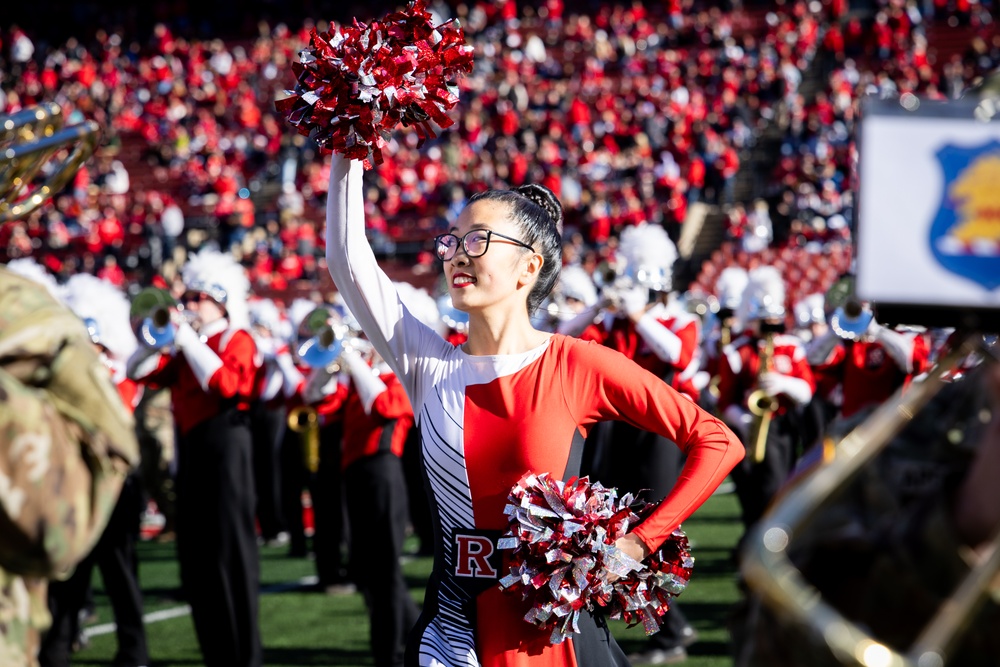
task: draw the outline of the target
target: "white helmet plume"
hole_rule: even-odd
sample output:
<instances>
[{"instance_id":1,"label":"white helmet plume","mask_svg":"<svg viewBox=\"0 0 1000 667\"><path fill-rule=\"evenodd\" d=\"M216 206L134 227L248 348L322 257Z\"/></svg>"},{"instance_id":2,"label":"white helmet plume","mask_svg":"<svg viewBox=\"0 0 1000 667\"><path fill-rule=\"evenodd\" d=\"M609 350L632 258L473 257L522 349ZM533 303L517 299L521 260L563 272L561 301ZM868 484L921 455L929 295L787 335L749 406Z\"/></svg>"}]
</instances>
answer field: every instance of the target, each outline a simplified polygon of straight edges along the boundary
<instances>
[{"instance_id":1,"label":"white helmet plume","mask_svg":"<svg viewBox=\"0 0 1000 667\"><path fill-rule=\"evenodd\" d=\"M564 298L571 298L581 302L588 308L597 302L598 298L597 290L593 279L581 266L575 265L562 267L559 278L559 288Z\"/></svg>"},{"instance_id":2,"label":"white helmet plume","mask_svg":"<svg viewBox=\"0 0 1000 667\"><path fill-rule=\"evenodd\" d=\"M182 269L182 279L187 289L203 292L226 309L230 327L240 329L249 329L250 321L247 300L249 294L250 286L245 269L230 255L206 247L191 257Z\"/></svg>"},{"instance_id":3,"label":"white helmet plume","mask_svg":"<svg viewBox=\"0 0 1000 667\"><path fill-rule=\"evenodd\" d=\"M628 227L621 234L618 255L625 260L625 274L633 279L636 283L657 291L670 291L672 287L672 269L678 255L676 247L662 226L650 222Z\"/></svg>"},{"instance_id":4,"label":"white helmet plume","mask_svg":"<svg viewBox=\"0 0 1000 667\"><path fill-rule=\"evenodd\" d=\"M94 342L104 347L115 360L124 361L130 357L137 347L137 341L130 323L130 313L131 305L125 294L118 288L108 282L86 273L72 275L62 290L63 300L70 309L86 323Z\"/></svg>"},{"instance_id":5,"label":"white helmet plume","mask_svg":"<svg viewBox=\"0 0 1000 667\"><path fill-rule=\"evenodd\" d=\"M740 322L747 323L752 320L780 318L785 316L785 285L784 280L777 268L770 266L760 266L749 272L749 281L742 300Z\"/></svg>"},{"instance_id":6,"label":"white helmet plume","mask_svg":"<svg viewBox=\"0 0 1000 667\"><path fill-rule=\"evenodd\" d=\"M42 265L32 258L27 258L15 259L6 264L7 268L13 272L23 277L33 281L45 287L50 294L57 300L61 301L62 297L60 288L54 276Z\"/></svg>"},{"instance_id":7,"label":"white helmet plume","mask_svg":"<svg viewBox=\"0 0 1000 667\"><path fill-rule=\"evenodd\" d=\"M749 282L749 276L747 271L740 267L727 267L721 271L715 285L715 292L721 308L725 308L735 311L739 308L744 292Z\"/></svg>"}]
</instances>

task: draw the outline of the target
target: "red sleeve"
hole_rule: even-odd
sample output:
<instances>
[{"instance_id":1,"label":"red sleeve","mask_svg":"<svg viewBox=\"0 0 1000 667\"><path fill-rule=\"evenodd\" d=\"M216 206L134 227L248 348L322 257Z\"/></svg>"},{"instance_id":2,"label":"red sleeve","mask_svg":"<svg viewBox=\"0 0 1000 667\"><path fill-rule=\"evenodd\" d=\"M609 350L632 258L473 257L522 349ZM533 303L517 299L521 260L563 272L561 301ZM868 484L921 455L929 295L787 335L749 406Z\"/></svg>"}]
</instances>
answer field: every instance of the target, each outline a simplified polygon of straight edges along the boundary
<instances>
[{"instance_id":1,"label":"red sleeve","mask_svg":"<svg viewBox=\"0 0 1000 667\"><path fill-rule=\"evenodd\" d=\"M176 357L165 354L161 354L158 364L156 369L147 375L137 380L141 384L148 386L154 389L160 389L168 387L176 383L177 379L178 362Z\"/></svg>"},{"instance_id":2,"label":"red sleeve","mask_svg":"<svg viewBox=\"0 0 1000 667\"><path fill-rule=\"evenodd\" d=\"M233 333L225 348L218 353L222 365L211 377L208 384L210 389L225 399L239 396L248 397L253 396L257 369L255 343L249 333L243 330L239 330Z\"/></svg>"},{"instance_id":3,"label":"red sleeve","mask_svg":"<svg viewBox=\"0 0 1000 667\"><path fill-rule=\"evenodd\" d=\"M394 374L383 374L381 378L388 388L375 398L370 415L389 421L413 416L413 411L405 389Z\"/></svg>"},{"instance_id":4,"label":"red sleeve","mask_svg":"<svg viewBox=\"0 0 1000 667\"><path fill-rule=\"evenodd\" d=\"M816 382L810 365L803 349L802 345L797 345L792 358L793 368L792 376L806 381L809 385L812 393L815 394L816 388Z\"/></svg>"},{"instance_id":5,"label":"red sleeve","mask_svg":"<svg viewBox=\"0 0 1000 667\"><path fill-rule=\"evenodd\" d=\"M733 432L720 421L674 390L661 380L621 354L597 344L578 342L571 349L564 385L576 392L581 405L589 406L589 413L577 416L582 424L619 419L672 440L687 455L685 464L673 489L655 511L633 532L651 549L655 549L689 516L707 499L744 456L744 447Z\"/></svg>"},{"instance_id":6,"label":"red sleeve","mask_svg":"<svg viewBox=\"0 0 1000 667\"><path fill-rule=\"evenodd\" d=\"M139 387L138 383L130 379L126 379L117 383L117 389L123 403L130 413L134 412L135 407L138 401Z\"/></svg>"},{"instance_id":7,"label":"red sleeve","mask_svg":"<svg viewBox=\"0 0 1000 667\"><path fill-rule=\"evenodd\" d=\"M838 344L831 352L827 359L813 367L813 374L816 384L816 394L824 399L829 397L831 393L843 380L843 366L846 360L846 350L843 344Z\"/></svg>"},{"instance_id":8,"label":"red sleeve","mask_svg":"<svg viewBox=\"0 0 1000 667\"><path fill-rule=\"evenodd\" d=\"M318 402L312 405L321 416L329 416L342 411L350 394L349 387L349 383L345 381L338 381L336 390L326 395ZM299 403L302 403L301 392L295 395L298 399Z\"/></svg>"},{"instance_id":9,"label":"red sleeve","mask_svg":"<svg viewBox=\"0 0 1000 667\"><path fill-rule=\"evenodd\" d=\"M928 370L930 366L930 347L927 336L917 333L913 341L912 364L912 375L918 375Z\"/></svg>"}]
</instances>

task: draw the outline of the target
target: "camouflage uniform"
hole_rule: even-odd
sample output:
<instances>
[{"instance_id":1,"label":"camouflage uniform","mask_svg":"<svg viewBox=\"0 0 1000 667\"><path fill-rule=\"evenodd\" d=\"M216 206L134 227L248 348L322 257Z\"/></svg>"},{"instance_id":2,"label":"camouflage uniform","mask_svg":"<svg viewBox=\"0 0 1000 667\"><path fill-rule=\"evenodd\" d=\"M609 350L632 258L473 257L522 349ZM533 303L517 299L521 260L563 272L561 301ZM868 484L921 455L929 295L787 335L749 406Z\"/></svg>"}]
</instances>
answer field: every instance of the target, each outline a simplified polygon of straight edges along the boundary
<instances>
[{"instance_id":1,"label":"camouflage uniform","mask_svg":"<svg viewBox=\"0 0 1000 667\"><path fill-rule=\"evenodd\" d=\"M141 451L140 474L144 493L154 501L165 519L164 532L173 531L175 515L176 493L173 476L175 452L175 431L170 388L153 388L148 386L143 388L142 397L135 409L136 431Z\"/></svg>"},{"instance_id":2,"label":"camouflage uniform","mask_svg":"<svg viewBox=\"0 0 1000 667\"><path fill-rule=\"evenodd\" d=\"M90 551L108 521L127 471L139 460L132 418L125 409L79 318L52 298L43 287L0 266L0 665L16 667L36 664L39 633L47 627L46 579L68 577L76 563Z\"/></svg>"}]
</instances>

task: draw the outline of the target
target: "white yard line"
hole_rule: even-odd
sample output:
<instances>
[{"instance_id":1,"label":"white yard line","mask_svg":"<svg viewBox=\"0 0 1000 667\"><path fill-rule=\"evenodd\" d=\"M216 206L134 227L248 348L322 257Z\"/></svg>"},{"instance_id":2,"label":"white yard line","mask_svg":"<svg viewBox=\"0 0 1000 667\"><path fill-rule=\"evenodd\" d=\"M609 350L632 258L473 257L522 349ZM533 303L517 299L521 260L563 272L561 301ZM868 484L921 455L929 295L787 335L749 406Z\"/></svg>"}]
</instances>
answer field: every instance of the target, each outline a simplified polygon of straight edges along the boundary
<instances>
[{"instance_id":1,"label":"white yard line","mask_svg":"<svg viewBox=\"0 0 1000 667\"><path fill-rule=\"evenodd\" d=\"M191 607L187 604L144 614L143 619L145 625L186 616L191 613ZM260 594L280 593L318 584L318 576L310 575L293 582L286 582L265 586L260 589ZM113 633L116 628L116 623L104 623L84 628L83 633L84 637L89 638Z\"/></svg>"}]
</instances>

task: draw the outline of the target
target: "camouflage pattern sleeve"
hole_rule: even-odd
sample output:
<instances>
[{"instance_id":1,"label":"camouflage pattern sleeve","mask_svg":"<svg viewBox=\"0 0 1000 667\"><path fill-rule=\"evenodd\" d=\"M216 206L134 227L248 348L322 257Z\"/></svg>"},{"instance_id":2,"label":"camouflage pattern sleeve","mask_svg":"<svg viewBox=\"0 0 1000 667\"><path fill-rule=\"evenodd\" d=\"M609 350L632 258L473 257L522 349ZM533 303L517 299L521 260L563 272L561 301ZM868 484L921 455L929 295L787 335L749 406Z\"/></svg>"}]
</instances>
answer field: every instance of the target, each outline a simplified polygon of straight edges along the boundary
<instances>
[{"instance_id":1,"label":"camouflage pattern sleeve","mask_svg":"<svg viewBox=\"0 0 1000 667\"><path fill-rule=\"evenodd\" d=\"M76 563L91 550L106 524L128 471L139 459L132 418L120 400L108 372L94 350L84 325L73 313L50 297L45 289L0 267L0 665L33 664L33 634L48 625L44 593L44 579L68 577ZM28 661L7 660L8 656L25 651Z\"/></svg>"}]
</instances>

